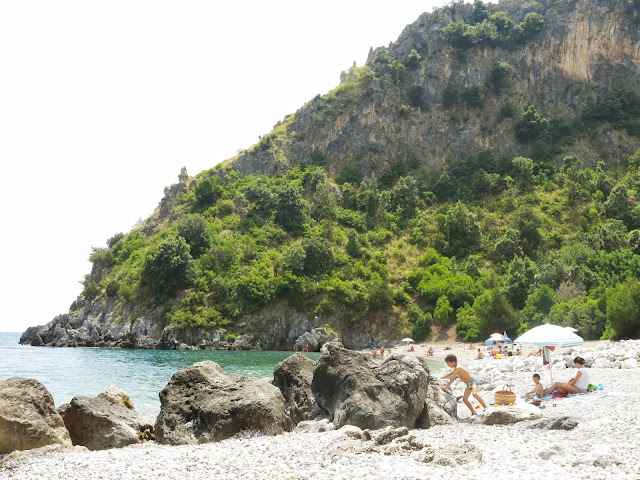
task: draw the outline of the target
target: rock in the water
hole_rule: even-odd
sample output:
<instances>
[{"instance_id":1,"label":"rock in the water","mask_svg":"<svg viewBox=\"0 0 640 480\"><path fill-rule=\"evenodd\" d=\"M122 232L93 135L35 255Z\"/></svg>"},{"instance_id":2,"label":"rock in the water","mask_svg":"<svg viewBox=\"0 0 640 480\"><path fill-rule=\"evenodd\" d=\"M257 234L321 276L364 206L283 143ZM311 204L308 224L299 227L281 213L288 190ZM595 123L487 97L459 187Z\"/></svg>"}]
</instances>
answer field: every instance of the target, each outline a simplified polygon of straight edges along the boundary
<instances>
[{"instance_id":1,"label":"rock in the water","mask_svg":"<svg viewBox=\"0 0 640 480\"><path fill-rule=\"evenodd\" d=\"M0 454L5 454L18 450L27 450L53 444L58 444L71 448L71 441L62 419L55 408L52 396L42 384L35 379L10 378L0 382Z\"/></svg>"},{"instance_id":2,"label":"rock in the water","mask_svg":"<svg viewBox=\"0 0 640 480\"><path fill-rule=\"evenodd\" d=\"M244 430L257 431L267 434L274 435L290 429L292 420L286 415L284 399L278 388L264 380L225 373L219 365L211 361L203 361L195 364L174 374L168 385L160 392L161 410L156 422L156 439L159 443L172 444L192 444L219 441L230 437Z\"/></svg>"},{"instance_id":3,"label":"rock in the water","mask_svg":"<svg viewBox=\"0 0 640 480\"><path fill-rule=\"evenodd\" d=\"M285 400L285 405L294 425L306 420L311 420L321 413L311 389L311 384L313 376L313 371L315 367L315 362L300 352L289 357L280 363L275 369L273 384L279 388L282 393Z\"/></svg>"},{"instance_id":4,"label":"rock in the water","mask_svg":"<svg viewBox=\"0 0 640 480\"><path fill-rule=\"evenodd\" d=\"M315 352L319 352L321 348L325 343L338 341L337 336L321 327L312 329L310 332L306 332L297 339L294 346L294 347L301 351L305 346L309 345L309 351Z\"/></svg>"},{"instance_id":5,"label":"rock in the water","mask_svg":"<svg viewBox=\"0 0 640 480\"><path fill-rule=\"evenodd\" d=\"M84 446L91 450L99 450L123 447L128 445L140 443L154 439L153 425L135 412L119 405L114 404L103 398L93 398L81 396L75 396L69 404L62 405L58 410L63 419L74 445Z\"/></svg>"},{"instance_id":6,"label":"rock in the water","mask_svg":"<svg viewBox=\"0 0 640 480\"><path fill-rule=\"evenodd\" d=\"M135 407L128 394L118 387L111 385L103 392L96 397L103 398L116 405L119 405L128 409L135 410Z\"/></svg>"},{"instance_id":7,"label":"rock in the water","mask_svg":"<svg viewBox=\"0 0 640 480\"><path fill-rule=\"evenodd\" d=\"M542 411L538 408L534 406L526 404L521 405L516 405L508 407L496 408L490 408L483 414L472 417L474 423L481 423L486 425L509 424L527 420L534 420L542 417Z\"/></svg>"},{"instance_id":8,"label":"rock in the water","mask_svg":"<svg viewBox=\"0 0 640 480\"><path fill-rule=\"evenodd\" d=\"M578 421L567 416L557 418L551 418L545 419L532 425L531 424L531 428L539 429L552 430L572 430L578 425Z\"/></svg>"},{"instance_id":9,"label":"rock in the water","mask_svg":"<svg viewBox=\"0 0 640 480\"><path fill-rule=\"evenodd\" d=\"M338 429L344 425L354 425L364 429L379 429L389 426L414 428L418 418L425 408L425 401L428 392L429 370L425 359L416 356L394 354L379 364L367 356L343 348L340 344L330 343L323 346L323 353L317 363L312 382L312 390L319 405L333 417L333 422Z\"/></svg>"}]
</instances>

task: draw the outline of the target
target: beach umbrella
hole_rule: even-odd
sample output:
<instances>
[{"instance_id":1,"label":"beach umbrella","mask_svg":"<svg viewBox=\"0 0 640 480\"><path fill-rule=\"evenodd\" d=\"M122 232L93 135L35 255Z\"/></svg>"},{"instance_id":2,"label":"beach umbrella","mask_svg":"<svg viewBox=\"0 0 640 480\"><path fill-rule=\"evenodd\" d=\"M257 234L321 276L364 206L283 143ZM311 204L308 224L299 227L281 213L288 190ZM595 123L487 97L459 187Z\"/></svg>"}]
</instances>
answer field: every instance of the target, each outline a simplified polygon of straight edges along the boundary
<instances>
[{"instance_id":1,"label":"beach umbrella","mask_svg":"<svg viewBox=\"0 0 640 480\"><path fill-rule=\"evenodd\" d=\"M583 343L583 339L571 331L565 328L547 323L533 328L529 330L517 338L514 343L519 344L526 344L535 345L543 349L543 359L549 362L550 369L551 381L553 384L553 379L550 358L550 349L547 347L558 347L579 345Z\"/></svg>"},{"instance_id":2,"label":"beach umbrella","mask_svg":"<svg viewBox=\"0 0 640 480\"><path fill-rule=\"evenodd\" d=\"M504 335L496 332L497 333L492 333L490 336L490 338L497 340L503 339Z\"/></svg>"},{"instance_id":3,"label":"beach umbrella","mask_svg":"<svg viewBox=\"0 0 640 480\"><path fill-rule=\"evenodd\" d=\"M414 343L414 340L410 338L405 338L400 341L403 343Z\"/></svg>"}]
</instances>

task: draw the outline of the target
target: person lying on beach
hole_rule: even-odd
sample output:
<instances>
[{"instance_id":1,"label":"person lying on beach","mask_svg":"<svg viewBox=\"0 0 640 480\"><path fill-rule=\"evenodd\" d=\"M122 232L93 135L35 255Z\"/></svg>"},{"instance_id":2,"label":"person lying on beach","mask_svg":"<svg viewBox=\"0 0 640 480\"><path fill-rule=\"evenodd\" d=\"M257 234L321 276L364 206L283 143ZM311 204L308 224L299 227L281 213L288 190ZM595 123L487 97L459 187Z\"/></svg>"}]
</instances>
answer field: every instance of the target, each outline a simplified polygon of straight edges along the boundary
<instances>
[{"instance_id":1,"label":"person lying on beach","mask_svg":"<svg viewBox=\"0 0 640 480\"><path fill-rule=\"evenodd\" d=\"M540 349L536 352L531 352L527 355L528 357L535 356L540 356L542 353L542 349Z\"/></svg>"},{"instance_id":2,"label":"person lying on beach","mask_svg":"<svg viewBox=\"0 0 640 480\"><path fill-rule=\"evenodd\" d=\"M446 386L441 386L442 389L448 389L457 377L467 385L463 397L463 401L471 411L471 415L475 415L477 414L469 400L469 397L472 393L475 399L479 401L482 406L486 409L486 405L478 393L478 380L472 377L470 372L465 368L457 365L457 357L451 353L445 357L445 362L449 368L454 369L448 374L440 378L451 378Z\"/></svg>"},{"instance_id":3,"label":"person lying on beach","mask_svg":"<svg viewBox=\"0 0 640 480\"><path fill-rule=\"evenodd\" d=\"M577 373L568 383L556 382L548 388L544 390L544 395L557 391L561 393L586 393L589 382L589 373L583 368L585 361L582 357L577 356L573 359L577 369Z\"/></svg>"},{"instance_id":4,"label":"person lying on beach","mask_svg":"<svg viewBox=\"0 0 640 480\"><path fill-rule=\"evenodd\" d=\"M484 358L484 354L482 352L480 348L478 348L477 351L478 352L476 360L477 359L482 359Z\"/></svg>"},{"instance_id":5,"label":"person lying on beach","mask_svg":"<svg viewBox=\"0 0 640 480\"><path fill-rule=\"evenodd\" d=\"M525 394L522 398L525 398L537 400L541 400L544 395L544 389L540 381L540 375L536 373L532 375L535 386L533 390Z\"/></svg>"}]
</instances>

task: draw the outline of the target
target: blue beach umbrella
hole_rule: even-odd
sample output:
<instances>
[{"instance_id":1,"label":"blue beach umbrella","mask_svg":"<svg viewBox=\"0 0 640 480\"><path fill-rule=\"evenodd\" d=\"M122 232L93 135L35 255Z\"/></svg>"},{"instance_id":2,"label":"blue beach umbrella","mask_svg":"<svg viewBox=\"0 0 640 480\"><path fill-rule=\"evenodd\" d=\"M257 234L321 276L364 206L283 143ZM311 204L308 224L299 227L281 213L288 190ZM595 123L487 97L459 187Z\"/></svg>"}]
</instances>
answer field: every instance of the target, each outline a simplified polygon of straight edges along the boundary
<instances>
[{"instance_id":1,"label":"blue beach umbrella","mask_svg":"<svg viewBox=\"0 0 640 480\"><path fill-rule=\"evenodd\" d=\"M547 323L533 328L529 330L515 340L515 344L528 344L537 346L543 348L543 356L549 363L550 369L551 381L553 384L553 379L550 358L550 350L546 347L558 347L579 345L583 343L583 339L571 331L565 328Z\"/></svg>"}]
</instances>

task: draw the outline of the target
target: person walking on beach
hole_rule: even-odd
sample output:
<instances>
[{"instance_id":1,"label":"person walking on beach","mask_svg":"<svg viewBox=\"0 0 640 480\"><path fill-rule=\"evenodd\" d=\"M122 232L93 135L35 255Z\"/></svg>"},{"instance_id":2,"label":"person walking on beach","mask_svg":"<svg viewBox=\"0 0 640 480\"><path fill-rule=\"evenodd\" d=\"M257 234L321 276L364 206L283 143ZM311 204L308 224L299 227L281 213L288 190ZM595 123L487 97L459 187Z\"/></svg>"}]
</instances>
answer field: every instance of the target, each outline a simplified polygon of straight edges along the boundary
<instances>
[{"instance_id":1,"label":"person walking on beach","mask_svg":"<svg viewBox=\"0 0 640 480\"><path fill-rule=\"evenodd\" d=\"M556 382L548 388L543 391L545 395L555 391L571 393L586 393L589 382L589 375L585 369L583 369L585 361L582 357L578 356L574 358L574 363L578 371L576 374L568 383Z\"/></svg>"},{"instance_id":2,"label":"person walking on beach","mask_svg":"<svg viewBox=\"0 0 640 480\"><path fill-rule=\"evenodd\" d=\"M442 390L448 388L458 377L462 382L466 383L466 387L463 398L464 402L470 410L472 415L477 415L472 405L469 400L469 396L473 394L474 398L479 401L482 406L486 409L487 407L481 396L477 393L478 389L478 380L472 377L470 372L465 368L457 365L457 358L454 354L450 354L445 357L445 361L448 367L454 369L448 374L440 378L451 378L446 386L441 386Z\"/></svg>"}]
</instances>

